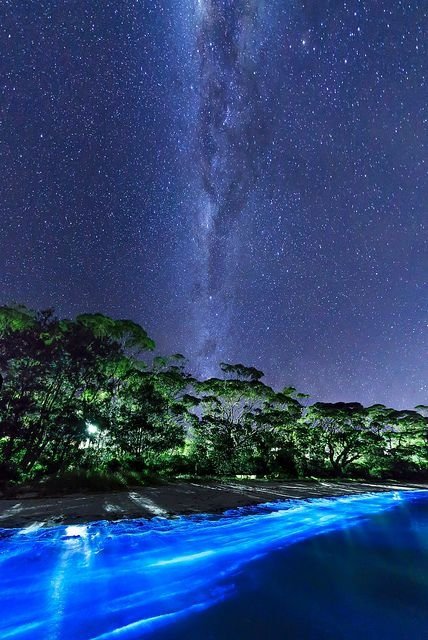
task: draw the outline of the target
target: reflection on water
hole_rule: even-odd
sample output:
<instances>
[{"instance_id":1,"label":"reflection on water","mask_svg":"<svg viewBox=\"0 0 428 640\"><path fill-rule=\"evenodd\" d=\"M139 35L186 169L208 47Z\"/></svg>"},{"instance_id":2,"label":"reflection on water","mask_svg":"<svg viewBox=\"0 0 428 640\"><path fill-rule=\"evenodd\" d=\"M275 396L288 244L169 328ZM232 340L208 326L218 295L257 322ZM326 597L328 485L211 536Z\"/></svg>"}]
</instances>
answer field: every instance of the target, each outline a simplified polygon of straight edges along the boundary
<instances>
[{"instance_id":1,"label":"reflection on water","mask_svg":"<svg viewBox=\"0 0 428 640\"><path fill-rule=\"evenodd\" d=\"M223 516L124 521L119 523L98 522L85 526L58 527L51 529L0 531L0 638L58 640L157 638L173 639L268 638L330 639L339 638L428 638L428 500L426 492L392 492L335 498L276 503L230 512Z\"/></svg>"}]
</instances>

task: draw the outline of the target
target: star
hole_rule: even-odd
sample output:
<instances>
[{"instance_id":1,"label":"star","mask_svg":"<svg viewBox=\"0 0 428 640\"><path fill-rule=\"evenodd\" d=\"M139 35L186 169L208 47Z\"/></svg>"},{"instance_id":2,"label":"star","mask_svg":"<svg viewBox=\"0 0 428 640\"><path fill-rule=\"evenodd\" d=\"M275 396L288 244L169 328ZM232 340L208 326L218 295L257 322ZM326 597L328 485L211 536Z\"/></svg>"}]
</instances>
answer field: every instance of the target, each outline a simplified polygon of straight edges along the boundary
<instances>
[{"instance_id":1,"label":"star","mask_svg":"<svg viewBox=\"0 0 428 640\"><path fill-rule=\"evenodd\" d=\"M349 400L405 407L426 404L427 334L425 307L427 262L426 209L428 190L423 132L427 51L421 28L428 12L421 0L366 3L350 0L345 3L223 2L212 1L115 3L75 1L72 12L38 3L2 3L2 26L2 198L0 246L1 303L21 302L35 308L54 307L62 317L93 310L142 323L162 354L183 352L196 376L217 375L219 361L253 364L265 371L267 382L279 388L287 383L310 394L313 400Z\"/></svg>"}]
</instances>

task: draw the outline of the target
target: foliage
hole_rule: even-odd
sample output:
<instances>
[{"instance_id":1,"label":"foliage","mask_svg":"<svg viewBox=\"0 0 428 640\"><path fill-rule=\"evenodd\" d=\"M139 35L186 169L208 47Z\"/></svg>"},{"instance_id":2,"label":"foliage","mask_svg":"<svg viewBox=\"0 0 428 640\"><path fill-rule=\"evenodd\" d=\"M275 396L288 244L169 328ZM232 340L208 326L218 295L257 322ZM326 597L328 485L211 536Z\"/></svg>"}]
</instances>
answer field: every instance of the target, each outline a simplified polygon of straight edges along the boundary
<instances>
[{"instance_id":1,"label":"foliage","mask_svg":"<svg viewBox=\"0 0 428 640\"><path fill-rule=\"evenodd\" d=\"M428 466L428 408L422 404L414 410L400 411L380 405L365 407L358 403L316 403L307 407L307 396L289 386L277 392L262 381L263 371L240 364L220 363L221 377L197 381L188 371L184 355L156 356L149 365L142 356L156 347L143 328L130 320L116 320L100 313L79 315L73 320L56 318L52 310L35 311L17 305L0 308L0 483L40 481L46 488L60 486L67 490L82 488L117 488L143 482L152 475L170 477L182 474L225 476L249 474L292 477L314 475L396 477L422 477Z\"/></svg>"}]
</instances>

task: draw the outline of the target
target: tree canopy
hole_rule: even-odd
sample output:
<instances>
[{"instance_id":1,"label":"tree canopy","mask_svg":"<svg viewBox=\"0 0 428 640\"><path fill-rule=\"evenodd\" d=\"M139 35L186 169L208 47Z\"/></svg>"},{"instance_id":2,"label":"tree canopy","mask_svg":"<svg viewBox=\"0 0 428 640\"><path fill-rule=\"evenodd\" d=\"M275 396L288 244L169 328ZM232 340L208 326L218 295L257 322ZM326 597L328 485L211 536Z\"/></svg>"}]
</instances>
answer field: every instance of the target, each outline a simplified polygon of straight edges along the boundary
<instances>
[{"instance_id":1,"label":"tree canopy","mask_svg":"<svg viewBox=\"0 0 428 640\"><path fill-rule=\"evenodd\" d=\"M309 403L308 396L289 386L277 391L263 381L263 371L238 363L219 363L220 376L200 381L193 376L183 355L147 357L156 346L145 330L133 321L112 318L100 313L80 314L74 319L58 319L52 310L34 311L18 305L0 308L0 483L35 481L66 473L93 470L107 474L121 474L124 483L140 482L143 474L234 476L248 474L263 476L424 477L428 466L428 411L425 405L408 410L399 410L378 404L366 408L357 402Z\"/></svg>"}]
</instances>

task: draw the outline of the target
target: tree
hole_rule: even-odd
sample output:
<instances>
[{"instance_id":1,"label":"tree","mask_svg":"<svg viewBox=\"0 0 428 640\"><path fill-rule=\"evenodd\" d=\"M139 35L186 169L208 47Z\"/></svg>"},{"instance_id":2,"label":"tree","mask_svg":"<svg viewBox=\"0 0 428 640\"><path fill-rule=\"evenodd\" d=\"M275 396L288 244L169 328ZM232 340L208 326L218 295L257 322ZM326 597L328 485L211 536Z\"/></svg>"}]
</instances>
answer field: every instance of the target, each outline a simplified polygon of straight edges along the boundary
<instances>
[{"instance_id":1,"label":"tree","mask_svg":"<svg viewBox=\"0 0 428 640\"><path fill-rule=\"evenodd\" d=\"M325 403L319 402L307 408L302 422L303 428L301 445L305 445L319 456L325 453L333 473L340 476L344 475L352 464L358 461L381 442L381 437L371 423L367 421L367 411L360 403Z\"/></svg>"},{"instance_id":2,"label":"tree","mask_svg":"<svg viewBox=\"0 0 428 640\"><path fill-rule=\"evenodd\" d=\"M146 465L151 456L182 446L184 442L184 432L182 427L170 411L170 406L166 398L159 392L151 376L140 372L134 372L128 379L121 392L121 400L112 429L112 438L121 453L128 455L135 461L139 460Z\"/></svg>"},{"instance_id":3,"label":"tree","mask_svg":"<svg viewBox=\"0 0 428 640\"><path fill-rule=\"evenodd\" d=\"M134 365L123 353L123 341L130 332L129 328L113 334L98 330L100 325L109 325L109 318L97 315L97 323L56 319L51 309L37 313L21 309L2 308L0 315L0 364L4 379L0 400L0 456L18 468L23 477L29 477L48 468L54 472L81 457L80 445L85 436L86 422L91 419L101 421L107 417L116 386L116 376ZM138 348L152 346L149 341L143 340L145 333L142 329L138 337ZM133 348L137 344L135 336L127 345Z\"/></svg>"},{"instance_id":4,"label":"tree","mask_svg":"<svg viewBox=\"0 0 428 640\"><path fill-rule=\"evenodd\" d=\"M228 474L266 472L269 467L269 462L263 461L263 452L271 456L272 450L281 451L284 447L285 439L279 437L279 433L285 434L290 421L300 415L300 405L297 399L283 393L277 393L259 380L263 373L238 365L226 365L223 362L222 367L226 374L233 374L234 378L224 379L214 378L194 384L194 388L197 396L194 402L199 421L194 430L194 450L208 471Z\"/></svg>"},{"instance_id":5,"label":"tree","mask_svg":"<svg viewBox=\"0 0 428 640\"><path fill-rule=\"evenodd\" d=\"M193 379L185 370L185 359L179 354L169 357L155 357L151 370L143 371L133 370L124 380L120 390L111 423L112 437L119 455L130 456L136 465L145 466L155 463L160 454L171 453L184 446L186 430L195 418L189 411L187 404L183 399L187 388Z\"/></svg>"},{"instance_id":6,"label":"tree","mask_svg":"<svg viewBox=\"0 0 428 640\"><path fill-rule=\"evenodd\" d=\"M220 368L225 375L225 377L229 377L236 380L247 381L253 382L260 381L264 374L263 372L253 367L248 367L241 364L230 364L222 362L220 364Z\"/></svg>"},{"instance_id":7,"label":"tree","mask_svg":"<svg viewBox=\"0 0 428 640\"><path fill-rule=\"evenodd\" d=\"M116 470L154 469L174 475L184 470L217 475L246 474L291 476L329 473L342 476L351 474L400 477L423 476L428 467L428 408L421 404L414 410L397 410L378 404L366 408L358 403L317 403L304 409L301 402L306 396L290 386L278 392L262 382L263 371L241 364L220 363L223 377L199 381L192 376L183 355L156 356L149 367L143 355L155 346L142 327L130 320L116 319L98 313L78 315L75 319L59 319L50 309L37 312L18 305L0 307L0 480L28 480L69 470Z\"/></svg>"},{"instance_id":8,"label":"tree","mask_svg":"<svg viewBox=\"0 0 428 640\"><path fill-rule=\"evenodd\" d=\"M379 405L374 405L366 410L371 420L372 428L376 430L381 440L380 446L370 460L371 466L379 473L383 475L387 473L396 477L404 476L427 469L428 463L428 419L418 411L402 410L397 410Z\"/></svg>"}]
</instances>

